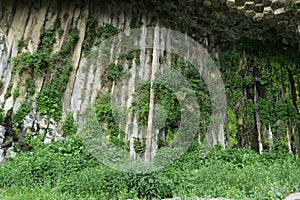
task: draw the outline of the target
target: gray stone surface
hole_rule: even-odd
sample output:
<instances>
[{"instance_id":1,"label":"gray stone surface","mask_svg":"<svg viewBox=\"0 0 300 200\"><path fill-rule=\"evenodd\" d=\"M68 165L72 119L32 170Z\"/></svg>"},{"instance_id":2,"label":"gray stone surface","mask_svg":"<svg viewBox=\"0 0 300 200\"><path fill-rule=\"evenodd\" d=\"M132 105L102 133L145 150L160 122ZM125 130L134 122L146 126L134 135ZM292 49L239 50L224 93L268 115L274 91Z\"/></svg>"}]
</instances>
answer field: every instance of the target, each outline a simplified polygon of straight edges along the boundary
<instances>
[{"instance_id":1,"label":"gray stone surface","mask_svg":"<svg viewBox=\"0 0 300 200\"><path fill-rule=\"evenodd\" d=\"M141 13L149 12L149 16L158 16L152 14L158 12L164 13L163 19L159 23L168 27L176 27L178 31L185 32L204 45L215 49L214 44L219 44L223 42L238 40L242 37L262 40L275 39L293 47L300 45L300 0L291 1L275 0L204 0L178 1L148 0L149 6L141 5L137 11ZM69 27L71 23L78 27L80 39L74 48L72 59L74 69L69 78L69 83L62 99L63 107L63 115L70 111L75 113L74 119L80 119L79 113L89 104L95 102L96 97L103 88L101 84L101 70L95 66L88 68L84 66L86 59L82 53L82 46L86 31L86 20L91 13L99 23L111 22L121 30L129 31L129 24L132 16L127 14L131 4L126 5L126 10L118 9L117 13L103 13L91 12L90 7L97 7L94 5L86 6L84 0L80 0L75 4L82 5L72 11L67 3L62 1L57 12L50 5L39 4L34 7L28 5L28 2L18 6L14 0L11 6L4 9L0 19L0 79L3 83L3 91L0 95L0 102L4 107L5 112L16 107L26 95L23 90L15 103L12 94L7 100L5 97L9 83L13 84L11 94L18 84L12 75L9 59L13 56L18 55L17 41L24 38L28 44L27 51L32 52L37 50L41 34L41 30L45 30L51 27L58 16L62 16L64 11L68 10L71 17L61 21L63 27ZM24 133L34 134L38 131L46 136L45 143L62 139L62 135L59 130L61 122L56 123L48 117L36 114L36 106L33 102L32 113L26 116L24 120ZM48 78L54 74L47 74L46 78L42 77L35 79L36 92L40 91ZM0 144L4 142L9 144L6 148L12 146L12 138L5 138L0 125ZM54 51L59 51L66 35L58 38L53 46ZM155 21L148 24L152 19L146 15L142 19L144 28L155 25ZM151 66L143 66L138 73L148 77ZM135 89L133 84L122 94L127 97ZM149 55L141 54L141 63L146 63ZM117 12L108 5L108 12ZM144 35L136 43L142 44ZM127 120L128 128L131 121ZM110 16L117 16L118 20ZM127 81L132 82L133 79Z\"/></svg>"},{"instance_id":2,"label":"gray stone surface","mask_svg":"<svg viewBox=\"0 0 300 200\"><path fill-rule=\"evenodd\" d=\"M5 161L4 154L4 150L2 149L0 149L0 163L3 163Z\"/></svg>"},{"instance_id":3,"label":"gray stone surface","mask_svg":"<svg viewBox=\"0 0 300 200\"><path fill-rule=\"evenodd\" d=\"M286 197L284 200L300 200L300 192L296 193L293 193Z\"/></svg>"},{"instance_id":4,"label":"gray stone surface","mask_svg":"<svg viewBox=\"0 0 300 200\"><path fill-rule=\"evenodd\" d=\"M5 159L12 158L14 158L16 155L16 153L13 149L15 148L11 147L7 149L6 152Z\"/></svg>"},{"instance_id":5,"label":"gray stone surface","mask_svg":"<svg viewBox=\"0 0 300 200\"><path fill-rule=\"evenodd\" d=\"M0 138L2 139L6 138L5 137L6 128L4 126L0 125Z\"/></svg>"},{"instance_id":6,"label":"gray stone surface","mask_svg":"<svg viewBox=\"0 0 300 200\"><path fill-rule=\"evenodd\" d=\"M23 121L23 126L26 130L26 128L30 128L33 127L34 121L34 116L31 114L27 114L29 115L26 115L24 120Z\"/></svg>"},{"instance_id":7,"label":"gray stone surface","mask_svg":"<svg viewBox=\"0 0 300 200\"><path fill-rule=\"evenodd\" d=\"M52 141L51 137L50 137L46 135L45 140L44 138L44 143L47 144L47 143L51 143Z\"/></svg>"}]
</instances>

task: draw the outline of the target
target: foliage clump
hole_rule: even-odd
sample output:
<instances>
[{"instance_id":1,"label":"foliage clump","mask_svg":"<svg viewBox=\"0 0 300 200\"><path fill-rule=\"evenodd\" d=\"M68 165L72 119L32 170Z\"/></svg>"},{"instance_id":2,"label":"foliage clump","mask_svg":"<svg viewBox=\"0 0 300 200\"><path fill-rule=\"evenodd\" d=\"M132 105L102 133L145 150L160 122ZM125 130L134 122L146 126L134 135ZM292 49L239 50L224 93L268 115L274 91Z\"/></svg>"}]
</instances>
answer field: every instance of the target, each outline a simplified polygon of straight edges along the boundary
<instances>
[{"instance_id":1,"label":"foliage clump","mask_svg":"<svg viewBox=\"0 0 300 200\"><path fill-rule=\"evenodd\" d=\"M62 126L62 130L65 136L75 135L77 131L77 126L76 126L74 118L72 113L68 113L64 121Z\"/></svg>"},{"instance_id":2,"label":"foliage clump","mask_svg":"<svg viewBox=\"0 0 300 200\"><path fill-rule=\"evenodd\" d=\"M96 100L95 109L96 114L98 122L101 124L105 126L105 136L109 136L110 140L109 141L114 145L118 147L125 148L129 147L127 146L127 142L125 140L125 133L119 127L114 117L110 94L104 92L100 94L99 95Z\"/></svg>"},{"instance_id":3,"label":"foliage clump","mask_svg":"<svg viewBox=\"0 0 300 200\"><path fill-rule=\"evenodd\" d=\"M196 141L191 145L187 152L171 165L159 171L147 173L138 174L114 170L94 159L83 145L78 136L74 135L67 140L45 144L37 138L30 140L35 151L31 152L19 152L16 158L0 165L0 186L5 194L4 199L9 199L27 196L39 198L50 196L54 199L151 199L158 199L179 197L183 198L190 197L207 197L214 198L221 197L233 199L282 199L299 188L300 169L296 158L290 154L281 154L275 151L264 152L261 156L249 149L229 149L219 152L213 152L200 156L200 152L204 149Z\"/></svg>"},{"instance_id":4,"label":"foliage clump","mask_svg":"<svg viewBox=\"0 0 300 200\"><path fill-rule=\"evenodd\" d=\"M12 59L13 65L13 71L15 71L20 75L26 72L33 75L41 75L49 65L50 59L50 57L48 53L44 51L39 50L35 52L31 54L32 53L23 53L20 55Z\"/></svg>"},{"instance_id":5,"label":"foliage clump","mask_svg":"<svg viewBox=\"0 0 300 200\"><path fill-rule=\"evenodd\" d=\"M22 126L23 124L23 120L26 115L31 111L31 105L25 100L21 102L21 106L20 107L17 111L13 116L14 121L13 126L13 130L17 132Z\"/></svg>"}]
</instances>

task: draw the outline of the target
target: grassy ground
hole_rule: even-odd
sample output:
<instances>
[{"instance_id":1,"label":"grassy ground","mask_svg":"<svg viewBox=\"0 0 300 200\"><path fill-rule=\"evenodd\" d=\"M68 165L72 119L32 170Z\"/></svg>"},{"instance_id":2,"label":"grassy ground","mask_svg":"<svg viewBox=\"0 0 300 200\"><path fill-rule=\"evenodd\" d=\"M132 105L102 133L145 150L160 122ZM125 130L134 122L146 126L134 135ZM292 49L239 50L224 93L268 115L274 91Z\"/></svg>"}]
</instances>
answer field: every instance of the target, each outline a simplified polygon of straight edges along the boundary
<instances>
[{"instance_id":1,"label":"grassy ground","mask_svg":"<svg viewBox=\"0 0 300 200\"><path fill-rule=\"evenodd\" d=\"M300 168L299 161L293 156L282 151L265 152L261 156L248 149L229 149L222 152L211 152L204 158L199 156L200 147L196 143L192 145L188 152L173 164L160 171L148 174L133 174L116 171L109 168L95 160L85 149L78 138L74 137L66 141L45 145L36 145L34 153L19 153L17 157L0 166L0 183L1 187L0 194L1 199L10 200L45 199L49 200L60 199L156 199L175 197L225 197L233 199L282 199L292 192L300 191Z\"/></svg>"}]
</instances>

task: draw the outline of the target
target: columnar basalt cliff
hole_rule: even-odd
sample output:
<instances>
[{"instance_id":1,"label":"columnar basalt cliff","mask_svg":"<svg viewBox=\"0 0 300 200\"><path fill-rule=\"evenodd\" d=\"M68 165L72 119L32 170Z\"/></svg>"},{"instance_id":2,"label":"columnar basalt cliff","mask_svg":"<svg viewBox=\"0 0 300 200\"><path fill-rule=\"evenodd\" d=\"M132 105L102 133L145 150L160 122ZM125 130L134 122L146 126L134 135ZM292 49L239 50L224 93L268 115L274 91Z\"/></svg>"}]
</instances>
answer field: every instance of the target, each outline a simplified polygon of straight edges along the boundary
<instances>
[{"instance_id":1,"label":"columnar basalt cliff","mask_svg":"<svg viewBox=\"0 0 300 200\"><path fill-rule=\"evenodd\" d=\"M300 42L300 0L205 0L183 1L125 1L105 2L93 0L61 1L50 1L46 0L30 1L0 0L0 68L1 94L0 99L3 117L0 133L0 163L5 158L13 156L15 149L19 147L25 151L31 148L23 140L31 135L44 134L44 142L49 142L61 139L66 135L61 127L70 112L77 121L81 121L80 114L89 104L105 98L102 94L111 94L116 91L128 109L135 104L132 94L136 88L134 81L136 77L142 80L152 80L152 75L157 71L164 71L158 63L173 63L173 55L163 51L141 50L126 55L123 59L116 61L111 67L118 73L113 75L94 66L87 66L88 56L92 49L104 39L120 32L130 33L130 29L137 28L155 27L159 29L164 27L173 29L186 34L205 46L218 64L219 60L219 46L225 43L233 43L240 39L260 41L265 44L269 42L275 42L284 48L298 51ZM142 147L147 129L139 130L138 120L151 123L154 106L147 109L143 115L148 115L145 119L138 111L128 114L125 131L127 135L125 139L128 143L130 154L134 157L146 151ZM114 88L119 75L124 77L125 88ZM154 138L149 147L152 155L159 144L159 138ZM136 39L136 44L141 47L146 36L141 33L140 37ZM156 129L157 135L167 135L164 131ZM219 143L224 147L224 141L218 141L217 136L213 144ZM126 70L131 73L126 79ZM225 131L218 129L223 135ZM139 138L138 143L134 138ZM108 127L107 121L103 120Z\"/></svg>"}]
</instances>

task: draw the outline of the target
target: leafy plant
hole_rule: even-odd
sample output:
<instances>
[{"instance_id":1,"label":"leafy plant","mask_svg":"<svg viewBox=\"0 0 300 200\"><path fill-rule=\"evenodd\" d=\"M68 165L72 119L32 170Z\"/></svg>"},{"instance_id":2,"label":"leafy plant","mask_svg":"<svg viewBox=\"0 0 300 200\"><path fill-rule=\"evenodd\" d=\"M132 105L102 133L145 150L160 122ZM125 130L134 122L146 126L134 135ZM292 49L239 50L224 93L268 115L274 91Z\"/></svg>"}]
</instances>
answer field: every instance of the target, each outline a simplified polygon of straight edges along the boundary
<instances>
[{"instance_id":1,"label":"leafy plant","mask_svg":"<svg viewBox=\"0 0 300 200\"><path fill-rule=\"evenodd\" d=\"M21 127L23 124L23 120L28 113L29 113L31 109L31 105L26 101L22 101L21 104L20 108L17 111L13 116L13 130L17 132L18 132Z\"/></svg>"},{"instance_id":2,"label":"leafy plant","mask_svg":"<svg viewBox=\"0 0 300 200\"><path fill-rule=\"evenodd\" d=\"M16 71L20 76L24 72L26 71L33 75L41 75L48 66L49 66L50 58L49 54L44 51L39 50L35 52L31 54L32 53L23 53L20 55L11 59L13 63L13 71Z\"/></svg>"},{"instance_id":3,"label":"leafy plant","mask_svg":"<svg viewBox=\"0 0 300 200\"><path fill-rule=\"evenodd\" d=\"M118 33L119 31L118 29L111 24L106 23L101 27L100 26L99 31L98 35L103 38L105 39L110 37Z\"/></svg>"},{"instance_id":4,"label":"leafy plant","mask_svg":"<svg viewBox=\"0 0 300 200\"><path fill-rule=\"evenodd\" d=\"M141 20L137 20L137 18L133 18L130 22L129 26L130 26L131 29L140 28L142 27L143 23Z\"/></svg>"},{"instance_id":5,"label":"leafy plant","mask_svg":"<svg viewBox=\"0 0 300 200\"><path fill-rule=\"evenodd\" d=\"M110 140L109 140L111 144L115 145L115 146L123 148L126 147L125 137L125 133L119 128L114 117L112 108L111 99L110 95L107 93L102 93L97 97L96 101L95 108L97 118L100 124L101 124L106 127L105 131L106 135L109 135Z\"/></svg>"},{"instance_id":6,"label":"leafy plant","mask_svg":"<svg viewBox=\"0 0 300 200\"><path fill-rule=\"evenodd\" d=\"M0 108L0 125L4 125L5 120L4 111L4 110Z\"/></svg>"},{"instance_id":7,"label":"leafy plant","mask_svg":"<svg viewBox=\"0 0 300 200\"><path fill-rule=\"evenodd\" d=\"M86 34L83 43L83 47L85 51L85 55L88 56L93 45L97 34L96 31L97 21L93 17L89 17L86 22Z\"/></svg>"},{"instance_id":8,"label":"leafy plant","mask_svg":"<svg viewBox=\"0 0 300 200\"><path fill-rule=\"evenodd\" d=\"M72 27L69 32L69 35L67 36L67 40L65 44L62 47L60 52L59 53L64 56L71 56L69 55L72 50L74 47L74 46L78 40L79 38L79 30L76 28Z\"/></svg>"},{"instance_id":9,"label":"leafy plant","mask_svg":"<svg viewBox=\"0 0 300 200\"><path fill-rule=\"evenodd\" d=\"M63 28L59 28L58 31L59 38L60 36L61 38L64 32L64 29Z\"/></svg>"},{"instance_id":10,"label":"leafy plant","mask_svg":"<svg viewBox=\"0 0 300 200\"><path fill-rule=\"evenodd\" d=\"M34 95L35 91L35 85L33 79L31 77L27 77L25 82L24 85L26 89L26 93L30 96Z\"/></svg>"},{"instance_id":11,"label":"leafy plant","mask_svg":"<svg viewBox=\"0 0 300 200\"><path fill-rule=\"evenodd\" d=\"M38 198L42 196L50 197L54 199L148 199L158 199L179 197L183 198L206 197L214 198L221 197L233 199L282 199L289 194L298 190L300 171L297 159L292 154L277 154L273 152L263 152L262 156L249 149L229 149L219 152L213 151L200 158L199 152L205 147L199 145L197 141L193 142L188 151L172 164L157 172L138 174L114 170L100 163L91 156L83 145L78 136L74 135L63 141L37 145L34 152L20 152L15 159L9 160L0 166L0 186L5 195L5 198L10 199L16 196ZM38 191L42 191L41 195Z\"/></svg>"},{"instance_id":12,"label":"leafy plant","mask_svg":"<svg viewBox=\"0 0 300 200\"><path fill-rule=\"evenodd\" d=\"M40 49L45 52L50 53L52 49L52 47L56 40L55 39L55 27L54 27L50 29L45 31L43 35L41 37Z\"/></svg>"},{"instance_id":13,"label":"leafy plant","mask_svg":"<svg viewBox=\"0 0 300 200\"><path fill-rule=\"evenodd\" d=\"M134 149L136 153L138 153L143 154L145 151L146 146L145 141L142 141L141 143L140 139L136 138L134 140Z\"/></svg>"},{"instance_id":14,"label":"leafy plant","mask_svg":"<svg viewBox=\"0 0 300 200\"><path fill-rule=\"evenodd\" d=\"M103 76L107 75L106 76L106 77L109 81L113 81L113 80L117 81L121 79L120 78L126 74L126 72L127 71L123 70L123 66L119 63L120 64L115 64L113 63L109 65L107 71Z\"/></svg>"},{"instance_id":15,"label":"leafy plant","mask_svg":"<svg viewBox=\"0 0 300 200\"><path fill-rule=\"evenodd\" d=\"M56 18L55 22L54 20L53 28L56 30L60 28L61 26L61 22L59 18Z\"/></svg>"},{"instance_id":16,"label":"leafy plant","mask_svg":"<svg viewBox=\"0 0 300 200\"><path fill-rule=\"evenodd\" d=\"M19 83L15 89L14 88L13 95L13 101L15 102L18 97L19 97L20 93L20 87Z\"/></svg>"},{"instance_id":17,"label":"leafy plant","mask_svg":"<svg viewBox=\"0 0 300 200\"><path fill-rule=\"evenodd\" d=\"M1 188L10 186L41 187L44 185L50 184L50 186L54 186L61 177L66 177L73 173L82 170L87 166L92 167L96 165L97 163L88 153L84 148L79 138L75 136L64 141L49 143L51 144L46 145L42 142L37 145L32 145L36 151L30 152L20 152L18 156L11 161L6 163L5 166L1 165L0 180ZM36 142L33 138L30 142Z\"/></svg>"},{"instance_id":18,"label":"leafy plant","mask_svg":"<svg viewBox=\"0 0 300 200\"><path fill-rule=\"evenodd\" d=\"M23 48L27 45L26 41L22 39L21 38L18 42L18 53L21 53Z\"/></svg>"},{"instance_id":19,"label":"leafy plant","mask_svg":"<svg viewBox=\"0 0 300 200\"><path fill-rule=\"evenodd\" d=\"M42 90L37 96L37 111L42 114L46 115L53 116L56 121L60 120L62 115L62 104L61 100L69 79L69 76L73 68L71 61L69 57L71 50L78 40L79 38L79 32L77 28L72 28L67 38L67 42L63 45L62 49L56 54L52 56L51 61L51 65L56 66L56 71L50 84L45 85Z\"/></svg>"},{"instance_id":20,"label":"leafy plant","mask_svg":"<svg viewBox=\"0 0 300 200\"><path fill-rule=\"evenodd\" d=\"M65 120L64 121L63 125L62 126L62 130L65 136L73 135L76 134L77 128L77 127L74 120L73 115L72 113L68 113Z\"/></svg>"},{"instance_id":21,"label":"leafy plant","mask_svg":"<svg viewBox=\"0 0 300 200\"><path fill-rule=\"evenodd\" d=\"M62 104L61 99L66 88L68 82L68 78L70 74L72 69L72 65L70 60L66 57L63 61L64 65L57 69L57 72L54 77L51 83L51 84L46 85L42 90L37 96L37 111L41 113L46 115L53 116L55 120L59 120L61 119L62 111Z\"/></svg>"},{"instance_id":22,"label":"leafy plant","mask_svg":"<svg viewBox=\"0 0 300 200\"><path fill-rule=\"evenodd\" d=\"M10 83L7 88L6 95L5 93L4 98L5 100L9 98L11 95L13 85L14 84Z\"/></svg>"},{"instance_id":23,"label":"leafy plant","mask_svg":"<svg viewBox=\"0 0 300 200\"><path fill-rule=\"evenodd\" d=\"M65 21L68 19L69 15L68 13L64 13L63 18Z\"/></svg>"}]
</instances>

